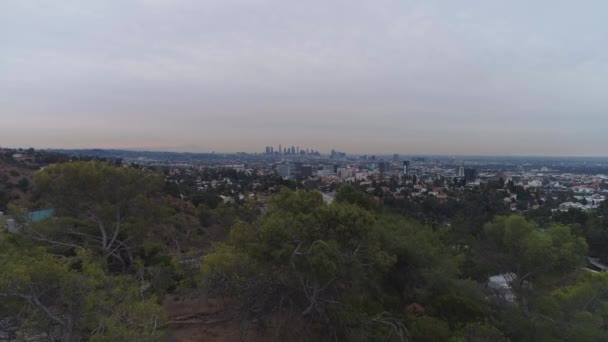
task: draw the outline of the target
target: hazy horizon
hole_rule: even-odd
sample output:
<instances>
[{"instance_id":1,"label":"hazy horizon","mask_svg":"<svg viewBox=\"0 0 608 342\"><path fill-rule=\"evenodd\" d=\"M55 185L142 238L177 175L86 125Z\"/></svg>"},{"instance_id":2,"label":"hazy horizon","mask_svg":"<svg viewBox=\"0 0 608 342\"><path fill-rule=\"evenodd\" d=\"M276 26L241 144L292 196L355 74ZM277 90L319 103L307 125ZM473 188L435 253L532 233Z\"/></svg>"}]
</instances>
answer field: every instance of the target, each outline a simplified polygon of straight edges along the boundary
<instances>
[{"instance_id":1,"label":"hazy horizon","mask_svg":"<svg viewBox=\"0 0 608 342\"><path fill-rule=\"evenodd\" d=\"M434 1L363 0L355 3L344 1L215 0L37 1L6 0L0 4L0 122L0 146L47 148L99 148L172 150L195 152L262 152L266 145L298 146L327 152L332 149L359 154L379 154L607 156L608 134L608 25L605 21L608 3L600 1L511 1L504 3L477 1L444 2Z\"/></svg>"},{"instance_id":2,"label":"hazy horizon","mask_svg":"<svg viewBox=\"0 0 608 342\"><path fill-rule=\"evenodd\" d=\"M608 155L580 154L498 154L487 153L485 154L449 153L430 153L418 152L410 153L408 152L402 153L391 151L363 152L351 151L337 151L347 153L348 156L364 156L391 157L397 154L400 158L415 157L420 157L469 158L555 158L560 159L579 158L602 159L607 159ZM154 147L76 147L72 148L66 147L23 146L11 145L0 145L0 148L15 149L25 150L29 148L44 151L76 151L99 150L137 152L166 153L203 154L236 154L240 153L255 154L265 154L264 150L265 146L261 149L248 151L242 150L229 151L213 150L206 151L194 146ZM313 150L325 156L330 155L331 150Z\"/></svg>"}]
</instances>

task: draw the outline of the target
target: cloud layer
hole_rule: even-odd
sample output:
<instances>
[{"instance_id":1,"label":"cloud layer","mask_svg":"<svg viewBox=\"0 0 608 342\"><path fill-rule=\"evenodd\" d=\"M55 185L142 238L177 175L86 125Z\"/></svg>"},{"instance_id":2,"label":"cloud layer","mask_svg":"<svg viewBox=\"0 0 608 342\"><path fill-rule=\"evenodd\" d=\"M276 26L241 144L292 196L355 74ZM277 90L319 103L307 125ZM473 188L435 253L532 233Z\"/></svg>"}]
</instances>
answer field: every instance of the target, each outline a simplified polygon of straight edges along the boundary
<instances>
[{"instance_id":1,"label":"cloud layer","mask_svg":"<svg viewBox=\"0 0 608 342\"><path fill-rule=\"evenodd\" d=\"M319 0L301 1L279 0L143 0L99 1L7 0L0 2L0 93L1 145L51 147L180 147L201 151L258 151L268 144L298 145L327 150L332 148L363 153L530 154L607 155L608 101L608 25L605 21L608 5L605 1L489 1Z\"/></svg>"}]
</instances>

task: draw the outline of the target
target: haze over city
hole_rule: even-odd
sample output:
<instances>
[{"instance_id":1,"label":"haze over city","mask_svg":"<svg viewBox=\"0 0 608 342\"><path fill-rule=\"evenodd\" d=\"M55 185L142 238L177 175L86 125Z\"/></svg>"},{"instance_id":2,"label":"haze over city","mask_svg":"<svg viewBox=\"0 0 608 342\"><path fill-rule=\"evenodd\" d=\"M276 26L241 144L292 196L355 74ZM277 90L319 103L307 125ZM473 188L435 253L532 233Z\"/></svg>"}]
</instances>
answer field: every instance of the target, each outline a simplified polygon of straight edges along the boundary
<instances>
[{"instance_id":1,"label":"haze over city","mask_svg":"<svg viewBox=\"0 0 608 342\"><path fill-rule=\"evenodd\" d=\"M354 153L407 153L529 155L606 155L608 116L608 26L605 22L608 5L605 1L501 1L333 1L227 0L33 1L7 0L0 2L0 126L3 146L50 148L134 148L202 152L261 152L266 145L305 146L326 152L333 148Z\"/></svg>"}]
</instances>

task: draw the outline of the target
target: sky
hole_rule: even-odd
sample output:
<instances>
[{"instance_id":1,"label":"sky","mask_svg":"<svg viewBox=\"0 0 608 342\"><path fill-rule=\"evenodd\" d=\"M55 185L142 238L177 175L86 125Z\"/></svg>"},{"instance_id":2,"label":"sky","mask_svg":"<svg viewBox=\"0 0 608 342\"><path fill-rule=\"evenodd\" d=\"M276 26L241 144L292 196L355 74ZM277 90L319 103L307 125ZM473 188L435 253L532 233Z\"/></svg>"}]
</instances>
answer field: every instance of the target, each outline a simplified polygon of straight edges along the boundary
<instances>
[{"instance_id":1,"label":"sky","mask_svg":"<svg viewBox=\"0 0 608 342\"><path fill-rule=\"evenodd\" d=\"M134 148L202 152L262 152L267 145L299 146L327 152L331 149L354 153L521 155L608 155L608 1L525 0L456 0L305 0L1 0L0 5L0 146L48 148Z\"/></svg>"}]
</instances>

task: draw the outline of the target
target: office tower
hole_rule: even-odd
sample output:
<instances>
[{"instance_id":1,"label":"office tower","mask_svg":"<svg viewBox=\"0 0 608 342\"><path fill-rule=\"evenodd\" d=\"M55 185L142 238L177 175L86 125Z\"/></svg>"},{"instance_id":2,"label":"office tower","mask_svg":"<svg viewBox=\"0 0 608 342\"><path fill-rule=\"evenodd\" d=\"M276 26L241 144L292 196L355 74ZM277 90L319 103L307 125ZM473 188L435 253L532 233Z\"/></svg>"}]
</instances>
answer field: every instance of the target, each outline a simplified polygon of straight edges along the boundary
<instances>
[{"instance_id":1,"label":"office tower","mask_svg":"<svg viewBox=\"0 0 608 342\"><path fill-rule=\"evenodd\" d=\"M464 176L465 178L465 170L464 166L460 166L457 170L457 177L463 178Z\"/></svg>"},{"instance_id":2,"label":"office tower","mask_svg":"<svg viewBox=\"0 0 608 342\"><path fill-rule=\"evenodd\" d=\"M378 166L380 173L385 174L389 172L390 166L389 162L384 161L380 161Z\"/></svg>"},{"instance_id":3,"label":"office tower","mask_svg":"<svg viewBox=\"0 0 608 342\"><path fill-rule=\"evenodd\" d=\"M308 165L306 166L302 166L301 169L301 176L304 178L312 177L313 174L313 170L312 166Z\"/></svg>"},{"instance_id":4,"label":"office tower","mask_svg":"<svg viewBox=\"0 0 608 342\"><path fill-rule=\"evenodd\" d=\"M476 169L472 168L465 168L464 171L464 177L466 182L474 182L477 180L478 174Z\"/></svg>"},{"instance_id":5,"label":"office tower","mask_svg":"<svg viewBox=\"0 0 608 342\"><path fill-rule=\"evenodd\" d=\"M296 162L294 163L295 169L296 174L300 173L302 169L303 165L303 163L301 162Z\"/></svg>"},{"instance_id":6,"label":"office tower","mask_svg":"<svg viewBox=\"0 0 608 342\"><path fill-rule=\"evenodd\" d=\"M403 171L404 175L407 175L409 170L409 165L410 165L409 161L403 161Z\"/></svg>"}]
</instances>

